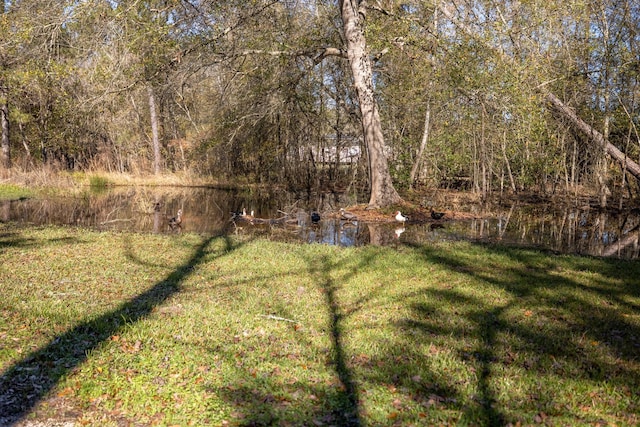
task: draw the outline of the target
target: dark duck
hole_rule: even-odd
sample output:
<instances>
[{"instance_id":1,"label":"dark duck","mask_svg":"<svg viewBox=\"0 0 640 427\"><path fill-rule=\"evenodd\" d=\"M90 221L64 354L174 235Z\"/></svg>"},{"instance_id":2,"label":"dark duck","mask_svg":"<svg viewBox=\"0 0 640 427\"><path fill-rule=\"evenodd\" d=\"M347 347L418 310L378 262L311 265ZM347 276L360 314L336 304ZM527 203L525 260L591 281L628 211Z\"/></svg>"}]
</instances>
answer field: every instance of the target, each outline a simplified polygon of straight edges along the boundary
<instances>
[{"instance_id":1,"label":"dark duck","mask_svg":"<svg viewBox=\"0 0 640 427\"><path fill-rule=\"evenodd\" d=\"M437 212L432 209L431 212L431 218L435 220L439 220L443 218L445 215L445 213L443 212Z\"/></svg>"},{"instance_id":2,"label":"dark duck","mask_svg":"<svg viewBox=\"0 0 640 427\"><path fill-rule=\"evenodd\" d=\"M311 220L313 224L317 224L319 222L321 218L319 213L317 212L312 212L311 215Z\"/></svg>"},{"instance_id":3,"label":"dark duck","mask_svg":"<svg viewBox=\"0 0 640 427\"><path fill-rule=\"evenodd\" d=\"M231 212L231 220L234 221L243 219L244 215L246 215L246 210L243 209L243 211L237 211Z\"/></svg>"}]
</instances>

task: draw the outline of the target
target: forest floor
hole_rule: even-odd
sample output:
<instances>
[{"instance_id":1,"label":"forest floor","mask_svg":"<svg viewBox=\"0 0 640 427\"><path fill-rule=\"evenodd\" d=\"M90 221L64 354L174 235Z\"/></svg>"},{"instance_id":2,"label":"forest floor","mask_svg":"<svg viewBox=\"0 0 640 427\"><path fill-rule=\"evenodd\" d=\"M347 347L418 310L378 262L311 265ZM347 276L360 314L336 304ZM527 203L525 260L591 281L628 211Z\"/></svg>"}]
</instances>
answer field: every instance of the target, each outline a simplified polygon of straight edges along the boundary
<instances>
[{"instance_id":1,"label":"forest floor","mask_svg":"<svg viewBox=\"0 0 640 427\"><path fill-rule=\"evenodd\" d=\"M0 222L0 343L0 425L25 426L211 426L508 425L638 425L640 410L640 264L634 261L558 255L537 250L492 246L459 241L385 247L342 247L314 244L299 245L242 237L99 232L74 227L28 226Z\"/></svg>"}]
</instances>

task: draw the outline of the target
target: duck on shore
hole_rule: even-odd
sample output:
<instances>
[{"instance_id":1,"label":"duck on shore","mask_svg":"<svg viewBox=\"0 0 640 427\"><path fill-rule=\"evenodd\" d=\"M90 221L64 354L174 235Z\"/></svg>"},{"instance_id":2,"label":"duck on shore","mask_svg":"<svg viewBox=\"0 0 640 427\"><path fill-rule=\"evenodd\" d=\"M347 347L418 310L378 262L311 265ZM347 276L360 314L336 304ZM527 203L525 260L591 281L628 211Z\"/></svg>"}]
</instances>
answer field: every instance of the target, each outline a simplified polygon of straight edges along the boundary
<instances>
[{"instance_id":1,"label":"duck on shore","mask_svg":"<svg viewBox=\"0 0 640 427\"><path fill-rule=\"evenodd\" d=\"M445 215L445 213L443 212L437 212L432 209L431 210L431 218L435 220L439 220L442 219Z\"/></svg>"},{"instance_id":2,"label":"duck on shore","mask_svg":"<svg viewBox=\"0 0 640 427\"><path fill-rule=\"evenodd\" d=\"M181 210L183 209L179 209L177 212L176 216L169 219L168 224L171 229L174 230L177 228L181 228L183 211Z\"/></svg>"},{"instance_id":3,"label":"duck on shore","mask_svg":"<svg viewBox=\"0 0 640 427\"><path fill-rule=\"evenodd\" d=\"M347 211L343 208L340 209L341 218L342 220L349 221L357 221L358 217L354 214L348 211Z\"/></svg>"},{"instance_id":4,"label":"duck on shore","mask_svg":"<svg viewBox=\"0 0 640 427\"><path fill-rule=\"evenodd\" d=\"M396 211L395 214L395 220L403 224L408 220L408 217L401 215L403 214L399 211Z\"/></svg>"}]
</instances>

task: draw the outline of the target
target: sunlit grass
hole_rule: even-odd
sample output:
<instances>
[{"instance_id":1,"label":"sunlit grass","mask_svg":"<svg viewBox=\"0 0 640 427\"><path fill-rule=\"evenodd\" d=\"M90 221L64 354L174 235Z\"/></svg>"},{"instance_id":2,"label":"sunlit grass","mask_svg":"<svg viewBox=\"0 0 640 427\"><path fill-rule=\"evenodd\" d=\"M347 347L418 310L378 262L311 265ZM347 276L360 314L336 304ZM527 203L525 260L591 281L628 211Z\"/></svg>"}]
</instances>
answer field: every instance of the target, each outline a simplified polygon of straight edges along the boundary
<instances>
[{"instance_id":1,"label":"sunlit grass","mask_svg":"<svg viewBox=\"0 0 640 427\"><path fill-rule=\"evenodd\" d=\"M589 425L601 423L636 426L639 421L640 353L640 267L637 262L553 255L530 250L490 247L461 242L417 246L346 248L318 245L296 245L221 237L209 239L189 233L177 236L93 232L71 228L22 228L0 223L0 272L4 292L0 304L0 339L1 395L9 388L28 391L26 372L43 372L56 380L27 411L30 418L70 418L84 425L115 425L134 421L139 425L428 425L437 424L490 425L522 424Z\"/></svg>"}]
</instances>

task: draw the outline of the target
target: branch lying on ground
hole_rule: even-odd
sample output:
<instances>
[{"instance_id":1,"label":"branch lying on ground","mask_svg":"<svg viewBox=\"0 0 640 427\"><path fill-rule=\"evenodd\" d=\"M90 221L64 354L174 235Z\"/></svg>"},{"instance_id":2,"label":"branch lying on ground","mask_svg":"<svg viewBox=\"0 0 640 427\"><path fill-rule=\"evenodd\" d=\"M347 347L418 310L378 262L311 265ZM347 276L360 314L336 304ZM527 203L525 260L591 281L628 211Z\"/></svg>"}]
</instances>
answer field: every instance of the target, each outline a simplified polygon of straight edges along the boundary
<instances>
[{"instance_id":1,"label":"branch lying on ground","mask_svg":"<svg viewBox=\"0 0 640 427\"><path fill-rule=\"evenodd\" d=\"M274 320L283 321L297 324L298 323L297 321L281 317L272 315L261 315L261 317L263 317L267 319Z\"/></svg>"}]
</instances>

